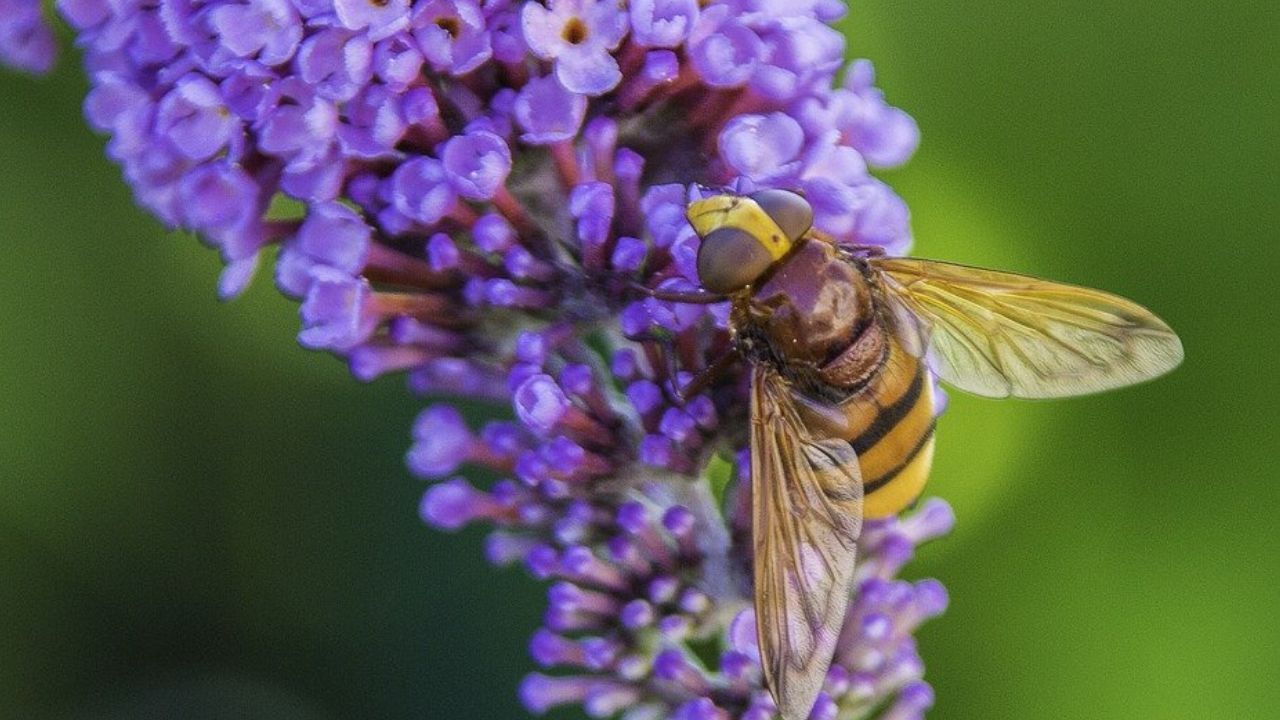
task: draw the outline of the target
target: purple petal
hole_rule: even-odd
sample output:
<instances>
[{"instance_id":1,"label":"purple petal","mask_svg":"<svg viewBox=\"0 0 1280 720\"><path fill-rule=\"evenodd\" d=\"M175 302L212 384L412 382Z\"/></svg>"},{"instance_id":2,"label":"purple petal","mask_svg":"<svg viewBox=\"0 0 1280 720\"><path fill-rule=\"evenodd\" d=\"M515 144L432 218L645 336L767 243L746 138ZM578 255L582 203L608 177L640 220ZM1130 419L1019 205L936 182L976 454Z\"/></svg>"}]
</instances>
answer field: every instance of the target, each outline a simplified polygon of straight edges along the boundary
<instances>
[{"instance_id":1,"label":"purple petal","mask_svg":"<svg viewBox=\"0 0 1280 720\"><path fill-rule=\"evenodd\" d=\"M756 64L764 49L762 41L752 30L736 19L727 17L727 6L712 6L703 12L693 35L690 39L688 53L694 67L705 83L713 87L734 87L746 83L755 70ZM726 11L718 11L719 7L724 7Z\"/></svg>"},{"instance_id":2,"label":"purple petal","mask_svg":"<svg viewBox=\"0 0 1280 720\"><path fill-rule=\"evenodd\" d=\"M647 47L675 48L681 44L691 31L698 16L699 8L697 0L631 0L630 5L630 20L632 35L635 42Z\"/></svg>"},{"instance_id":3,"label":"purple petal","mask_svg":"<svg viewBox=\"0 0 1280 720\"><path fill-rule=\"evenodd\" d=\"M43 20L39 0L0 0L0 63L34 73L46 74L52 67L56 53L56 44L52 33Z\"/></svg>"},{"instance_id":4,"label":"purple petal","mask_svg":"<svg viewBox=\"0 0 1280 720\"><path fill-rule=\"evenodd\" d=\"M531 79L520 91L514 107L517 122L524 131L521 139L530 144L549 144L569 139L575 136L581 125L586 112L587 100L583 95L569 91L552 76Z\"/></svg>"},{"instance_id":5,"label":"purple petal","mask_svg":"<svg viewBox=\"0 0 1280 720\"><path fill-rule=\"evenodd\" d=\"M646 54L641 74L647 84L653 86L672 81L676 79L679 73L679 58L675 53L664 50L655 50Z\"/></svg>"},{"instance_id":6,"label":"purple petal","mask_svg":"<svg viewBox=\"0 0 1280 720\"><path fill-rule=\"evenodd\" d=\"M259 266L259 254L255 253L251 256L232 261L226 266L220 274L218 282L218 296L220 300L226 301L239 296L248 288Z\"/></svg>"},{"instance_id":7,"label":"purple petal","mask_svg":"<svg viewBox=\"0 0 1280 720\"><path fill-rule=\"evenodd\" d=\"M585 17L588 29L586 42L599 45L611 50L616 49L628 30L629 20L625 9L626 5L615 0L587 0L585 11Z\"/></svg>"},{"instance_id":8,"label":"purple petal","mask_svg":"<svg viewBox=\"0 0 1280 720\"><path fill-rule=\"evenodd\" d=\"M562 32L564 21L545 6L538 3L525 3L521 9L521 27L524 40L532 53L541 59L553 59L563 45Z\"/></svg>"},{"instance_id":9,"label":"purple petal","mask_svg":"<svg viewBox=\"0 0 1280 720\"><path fill-rule=\"evenodd\" d=\"M458 265L461 258L461 252L456 244L450 236L444 233L436 233L429 238L426 245L427 261L435 271L445 271L455 269Z\"/></svg>"},{"instance_id":10,"label":"purple petal","mask_svg":"<svg viewBox=\"0 0 1280 720\"><path fill-rule=\"evenodd\" d=\"M396 34L381 41L374 47L373 66L374 74L389 86L399 91L407 89L418 77L425 59L412 36L405 34Z\"/></svg>"},{"instance_id":11,"label":"purple petal","mask_svg":"<svg viewBox=\"0 0 1280 720\"><path fill-rule=\"evenodd\" d=\"M580 702L584 699L591 688L591 681L585 678L571 677L551 677L537 673L531 673L520 683L519 694L522 702L529 711L538 714L544 713L551 708L561 705Z\"/></svg>"},{"instance_id":12,"label":"purple petal","mask_svg":"<svg viewBox=\"0 0 1280 720\"><path fill-rule=\"evenodd\" d=\"M408 0L334 0L334 11L341 25L350 30L366 30L370 40L378 41L407 28L409 23L409 14Z\"/></svg>"},{"instance_id":13,"label":"purple petal","mask_svg":"<svg viewBox=\"0 0 1280 720\"><path fill-rule=\"evenodd\" d=\"M526 426L541 433L549 432L558 424L570 407L569 401L561 389L549 375L537 374L528 378L516 389L513 400L517 415Z\"/></svg>"},{"instance_id":14,"label":"purple petal","mask_svg":"<svg viewBox=\"0 0 1280 720\"><path fill-rule=\"evenodd\" d=\"M312 282L299 311L304 327L298 334L299 343L308 348L342 350L348 349L367 340L379 321L367 311L367 305L372 291L367 280L324 266L317 266L312 271Z\"/></svg>"},{"instance_id":15,"label":"purple petal","mask_svg":"<svg viewBox=\"0 0 1280 720\"><path fill-rule=\"evenodd\" d=\"M316 263L333 267L353 275L363 271L372 237L372 230L360 216L346 206L334 201L311 206L305 219L297 234L295 242L296 249L304 253Z\"/></svg>"},{"instance_id":16,"label":"purple petal","mask_svg":"<svg viewBox=\"0 0 1280 720\"><path fill-rule=\"evenodd\" d=\"M351 156L362 159L382 159L397 157L396 146L407 131L407 124L401 114L400 96L384 86L372 84L346 105L347 122L338 129L338 136L344 150Z\"/></svg>"},{"instance_id":17,"label":"purple petal","mask_svg":"<svg viewBox=\"0 0 1280 720\"><path fill-rule=\"evenodd\" d=\"M902 164L913 154L919 143L919 130L914 120L906 113L887 104L881 92L873 87L874 71L870 61L859 60L850 65L846 75L845 90L838 91L841 112L836 121L848 142L867 158L870 163L879 167L894 167Z\"/></svg>"},{"instance_id":18,"label":"purple petal","mask_svg":"<svg viewBox=\"0 0 1280 720\"><path fill-rule=\"evenodd\" d=\"M572 46L558 54L555 67L555 74L558 81L569 91L590 96L600 95L616 87L623 77L615 59L603 47L587 46Z\"/></svg>"},{"instance_id":19,"label":"purple petal","mask_svg":"<svg viewBox=\"0 0 1280 720\"><path fill-rule=\"evenodd\" d=\"M113 12L110 5L99 0L57 0L57 8L66 21L79 30L87 30L100 24L107 20ZM38 4L32 1L32 5Z\"/></svg>"},{"instance_id":20,"label":"purple petal","mask_svg":"<svg viewBox=\"0 0 1280 720\"><path fill-rule=\"evenodd\" d=\"M415 37L424 56L436 70L461 75L473 71L492 56L491 39L486 27L483 13L478 4L469 0L429 0L415 9L412 22Z\"/></svg>"},{"instance_id":21,"label":"purple petal","mask_svg":"<svg viewBox=\"0 0 1280 720\"><path fill-rule=\"evenodd\" d=\"M764 97L779 101L788 101L814 89L817 84L829 85L831 76L843 60L844 36L829 26L810 17L800 17L765 34L762 60L751 80L751 87Z\"/></svg>"},{"instance_id":22,"label":"purple petal","mask_svg":"<svg viewBox=\"0 0 1280 720\"><path fill-rule=\"evenodd\" d=\"M372 77L372 44L366 36L354 35L346 30L333 28L322 30L306 39L299 49L296 60L300 77L322 97L337 101L344 101L353 98Z\"/></svg>"},{"instance_id":23,"label":"purple petal","mask_svg":"<svg viewBox=\"0 0 1280 720\"><path fill-rule=\"evenodd\" d=\"M220 84L220 91L226 105L240 118L250 123L258 121L269 106L271 83L277 79L275 75L265 68L252 64L246 64L242 71L225 78Z\"/></svg>"},{"instance_id":24,"label":"purple petal","mask_svg":"<svg viewBox=\"0 0 1280 720\"><path fill-rule=\"evenodd\" d=\"M512 64L523 63L528 49L521 32L519 11L512 10L505 12L500 12L490 17L488 23L490 38L493 50L493 57L500 62Z\"/></svg>"},{"instance_id":25,"label":"purple petal","mask_svg":"<svg viewBox=\"0 0 1280 720\"><path fill-rule=\"evenodd\" d=\"M438 159L425 157L415 157L399 166L390 180L392 201L396 208L406 216L430 225L440 221L455 205L457 199L444 166Z\"/></svg>"},{"instance_id":26,"label":"purple petal","mask_svg":"<svg viewBox=\"0 0 1280 720\"><path fill-rule=\"evenodd\" d=\"M457 193L463 197L474 200L489 200L506 179L511 169L512 158L510 149L502 138L492 133L481 131L453 137L445 144L441 156L449 181Z\"/></svg>"},{"instance_id":27,"label":"purple petal","mask_svg":"<svg viewBox=\"0 0 1280 720\"><path fill-rule=\"evenodd\" d=\"M593 182L576 186L571 193L568 208L571 215L577 222L577 238L584 248L597 247L605 243L611 232L615 209L615 198L612 184L600 182Z\"/></svg>"},{"instance_id":28,"label":"purple petal","mask_svg":"<svg viewBox=\"0 0 1280 720\"><path fill-rule=\"evenodd\" d=\"M479 217L472 227L472 235L477 247L485 252L500 253L508 249L516 240L516 232L504 217L495 213L490 213Z\"/></svg>"},{"instance_id":29,"label":"purple petal","mask_svg":"<svg viewBox=\"0 0 1280 720\"><path fill-rule=\"evenodd\" d=\"M431 486L423 496L419 508L420 517L426 522L436 528L448 531L457 530L484 514L483 505L487 497L461 478L457 478Z\"/></svg>"},{"instance_id":30,"label":"purple petal","mask_svg":"<svg viewBox=\"0 0 1280 720\"><path fill-rule=\"evenodd\" d=\"M736 171L751 178L760 178L775 174L798 156L804 142L804 133L798 122L784 113L772 113L768 115L743 115L732 120L721 133L718 139L719 151L724 160Z\"/></svg>"},{"instance_id":31,"label":"purple petal","mask_svg":"<svg viewBox=\"0 0 1280 720\"><path fill-rule=\"evenodd\" d=\"M218 87L206 77L192 74L180 79L175 86L159 103L156 116L156 133L168 140L179 153L197 161L210 158L224 148L231 139L233 133L238 131L240 122L227 108Z\"/></svg>"},{"instance_id":32,"label":"purple petal","mask_svg":"<svg viewBox=\"0 0 1280 720\"><path fill-rule=\"evenodd\" d=\"M303 33L302 25L293 6L286 0L252 0L248 4L216 6L209 11L209 23L221 45L228 51L236 56L244 58L255 57L265 65L278 65L290 59L296 50Z\"/></svg>"},{"instance_id":33,"label":"purple petal","mask_svg":"<svg viewBox=\"0 0 1280 720\"><path fill-rule=\"evenodd\" d=\"M186 223L193 229L207 233L240 228L259 217L259 199L261 191L257 183L240 166L216 162L196 167L181 180L180 191L186 213ZM243 257L248 253L231 253L232 260Z\"/></svg>"},{"instance_id":34,"label":"purple petal","mask_svg":"<svg viewBox=\"0 0 1280 720\"><path fill-rule=\"evenodd\" d=\"M611 263L615 270L626 273L638 271L643 265L648 253L648 246L643 240L624 236L617 239L611 259Z\"/></svg>"},{"instance_id":35,"label":"purple petal","mask_svg":"<svg viewBox=\"0 0 1280 720\"><path fill-rule=\"evenodd\" d=\"M311 159L308 163L287 166L281 178L280 187L285 193L297 199L318 202L332 201L338 198L346 178L347 165L338 155L337 150L332 150L322 157Z\"/></svg>"}]
</instances>

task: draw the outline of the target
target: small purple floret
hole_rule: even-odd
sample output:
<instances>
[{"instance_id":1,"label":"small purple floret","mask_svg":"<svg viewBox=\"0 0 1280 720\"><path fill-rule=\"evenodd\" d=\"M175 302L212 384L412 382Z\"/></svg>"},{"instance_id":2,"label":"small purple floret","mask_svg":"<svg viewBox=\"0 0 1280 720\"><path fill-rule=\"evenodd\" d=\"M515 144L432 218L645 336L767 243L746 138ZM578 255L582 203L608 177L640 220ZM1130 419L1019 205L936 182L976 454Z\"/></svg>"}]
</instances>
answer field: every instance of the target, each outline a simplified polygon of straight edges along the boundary
<instances>
[{"instance_id":1,"label":"small purple floret","mask_svg":"<svg viewBox=\"0 0 1280 720\"><path fill-rule=\"evenodd\" d=\"M340 24L350 30L365 30L370 40L378 41L408 27L409 7L409 0L333 0L334 11Z\"/></svg>"},{"instance_id":2,"label":"small purple floret","mask_svg":"<svg viewBox=\"0 0 1280 720\"><path fill-rule=\"evenodd\" d=\"M528 378L515 391L514 402L517 415L525 424L537 431L545 433L553 429L568 410L569 402L563 392L551 377L541 373Z\"/></svg>"},{"instance_id":3,"label":"small purple floret","mask_svg":"<svg viewBox=\"0 0 1280 720\"><path fill-rule=\"evenodd\" d=\"M208 22L222 47L237 58L255 59L266 66L279 65L293 56L303 35L304 28L293 5L287 0L252 0L245 4L223 5L211 8L208 14Z\"/></svg>"},{"instance_id":4,"label":"small purple floret","mask_svg":"<svg viewBox=\"0 0 1280 720\"><path fill-rule=\"evenodd\" d=\"M627 31L627 17L614 0L549 0L548 6L529 2L522 7L521 21L524 40L533 54L541 59L553 61L556 79L569 91L589 95L599 95L613 88L621 79L621 72L610 51L616 48Z\"/></svg>"},{"instance_id":5,"label":"small purple floret","mask_svg":"<svg viewBox=\"0 0 1280 720\"><path fill-rule=\"evenodd\" d=\"M511 169L512 160L510 150L503 139L490 132L481 131L455 137L445 144L441 157L448 177L456 192L463 197L473 200L489 200L505 180Z\"/></svg>"},{"instance_id":6,"label":"small purple floret","mask_svg":"<svg viewBox=\"0 0 1280 720\"><path fill-rule=\"evenodd\" d=\"M644 46L666 48L677 47L686 39L698 17L699 3L695 0L632 0L629 7L632 32L634 40Z\"/></svg>"},{"instance_id":7,"label":"small purple floret","mask_svg":"<svg viewBox=\"0 0 1280 720\"><path fill-rule=\"evenodd\" d=\"M532 79L520 90L514 109L517 122L523 131L522 140L535 145L564 141L574 137L582 124L587 105L586 97L565 88L553 76Z\"/></svg>"},{"instance_id":8,"label":"small purple floret","mask_svg":"<svg viewBox=\"0 0 1280 720\"><path fill-rule=\"evenodd\" d=\"M0 0L0 63L35 73L46 73L52 68L56 52L55 40L42 15L39 0Z\"/></svg>"},{"instance_id":9,"label":"small purple floret","mask_svg":"<svg viewBox=\"0 0 1280 720\"><path fill-rule=\"evenodd\" d=\"M458 478L450 481L433 485L423 497L420 508L421 517L431 525L444 530L456 530L470 522L478 513L478 499L475 490L464 479Z\"/></svg>"},{"instance_id":10,"label":"small purple floret","mask_svg":"<svg viewBox=\"0 0 1280 720\"><path fill-rule=\"evenodd\" d=\"M444 165L438 160L426 157L419 157L402 164L393 175L389 189L392 202L396 209L408 217L428 225L438 222L454 207L457 198Z\"/></svg>"},{"instance_id":11,"label":"small purple floret","mask_svg":"<svg viewBox=\"0 0 1280 720\"><path fill-rule=\"evenodd\" d=\"M312 281L299 311L304 326L297 336L301 345L312 349L346 350L362 344L374 331L380 319L369 308L371 290L368 281L326 266L317 266L311 270Z\"/></svg>"},{"instance_id":12,"label":"small purple floret","mask_svg":"<svg viewBox=\"0 0 1280 720\"><path fill-rule=\"evenodd\" d=\"M467 460L471 451L470 446L473 439L462 416L452 405L434 405L423 411L418 417L413 427L414 443L407 456L407 462L416 475L429 478L444 476L455 471L459 465Z\"/></svg>"},{"instance_id":13,"label":"small purple floret","mask_svg":"<svg viewBox=\"0 0 1280 720\"><path fill-rule=\"evenodd\" d=\"M483 13L478 4L469 0L429 0L418 4L413 13L412 24L414 35L420 48L430 64L435 70L456 75L463 75L477 68L492 56L491 35L486 29Z\"/></svg>"}]
</instances>

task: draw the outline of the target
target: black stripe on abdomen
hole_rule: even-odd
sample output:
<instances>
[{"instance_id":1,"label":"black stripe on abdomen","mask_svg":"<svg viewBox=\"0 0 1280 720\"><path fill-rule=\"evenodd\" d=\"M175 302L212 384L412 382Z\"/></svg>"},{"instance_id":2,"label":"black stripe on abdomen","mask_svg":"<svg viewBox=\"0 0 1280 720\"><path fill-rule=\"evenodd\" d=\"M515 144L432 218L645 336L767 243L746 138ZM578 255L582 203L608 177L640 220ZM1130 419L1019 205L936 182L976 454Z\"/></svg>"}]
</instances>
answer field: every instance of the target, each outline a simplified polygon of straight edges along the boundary
<instances>
[{"instance_id":1,"label":"black stripe on abdomen","mask_svg":"<svg viewBox=\"0 0 1280 720\"><path fill-rule=\"evenodd\" d=\"M890 483L910 464L933 437L936 421L931 421L910 451L894 466L876 478L863 478L864 486L864 495L868 495Z\"/></svg>"},{"instance_id":2,"label":"black stripe on abdomen","mask_svg":"<svg viewBox=\"0 0 1280 720\"><path fill-rule=\"evenodd\" d=\"M869 450L893 431L919 401L924 381L924 372L916 372L909 386L901 396L888 406L879 411L869 427L849 442L857 454L861 455Z\"/></svg>"}]
</instances>

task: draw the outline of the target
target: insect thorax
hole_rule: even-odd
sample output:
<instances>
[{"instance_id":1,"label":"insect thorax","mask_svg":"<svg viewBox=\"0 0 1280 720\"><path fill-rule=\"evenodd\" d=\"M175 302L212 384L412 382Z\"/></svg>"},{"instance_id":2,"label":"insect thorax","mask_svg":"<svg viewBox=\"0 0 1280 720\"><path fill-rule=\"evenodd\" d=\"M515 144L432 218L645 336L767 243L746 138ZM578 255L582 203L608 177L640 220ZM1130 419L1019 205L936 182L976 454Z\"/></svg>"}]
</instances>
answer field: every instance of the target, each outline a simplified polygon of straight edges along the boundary
<instances>
[{"instance_id":1,"label":"insect thorax","mask_svg":"<svg viewBox=\"0 0 1280 720\"><path fill-rule=\"evenodd\" d=\"M763 284L747 299L737 304L731 319L738 349L750 360L773 367L798 390L819 399L839 403L865 384L883 361L885 334L877 321L869 285L862 271L829 243L810 240L780 262Z\"/></svg>"}]
</instances>

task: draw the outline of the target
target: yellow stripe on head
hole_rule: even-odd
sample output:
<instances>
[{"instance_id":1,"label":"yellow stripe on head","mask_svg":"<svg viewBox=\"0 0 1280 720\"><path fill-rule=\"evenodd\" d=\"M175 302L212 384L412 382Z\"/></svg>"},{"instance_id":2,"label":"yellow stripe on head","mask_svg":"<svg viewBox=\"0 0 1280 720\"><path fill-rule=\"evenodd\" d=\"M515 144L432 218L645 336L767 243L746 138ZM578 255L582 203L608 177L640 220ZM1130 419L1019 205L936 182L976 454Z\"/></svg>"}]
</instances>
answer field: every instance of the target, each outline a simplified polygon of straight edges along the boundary
<instances>
[{"instance_id":1,"label":"yellow stripe on head","mask_svg":"<svg viewBox=\"0 0 1280 720\"><path fill-rule=\"evenodd\" d=\"M735 228L744 231L760 243L774 260L780 259L787 254L793 244L776 222L753 200L747 197L730 195L719 195L690 203L687 208L686 216L699 236L704 238L712 231L722 228Z\"/></svg>"}]
</instances>

